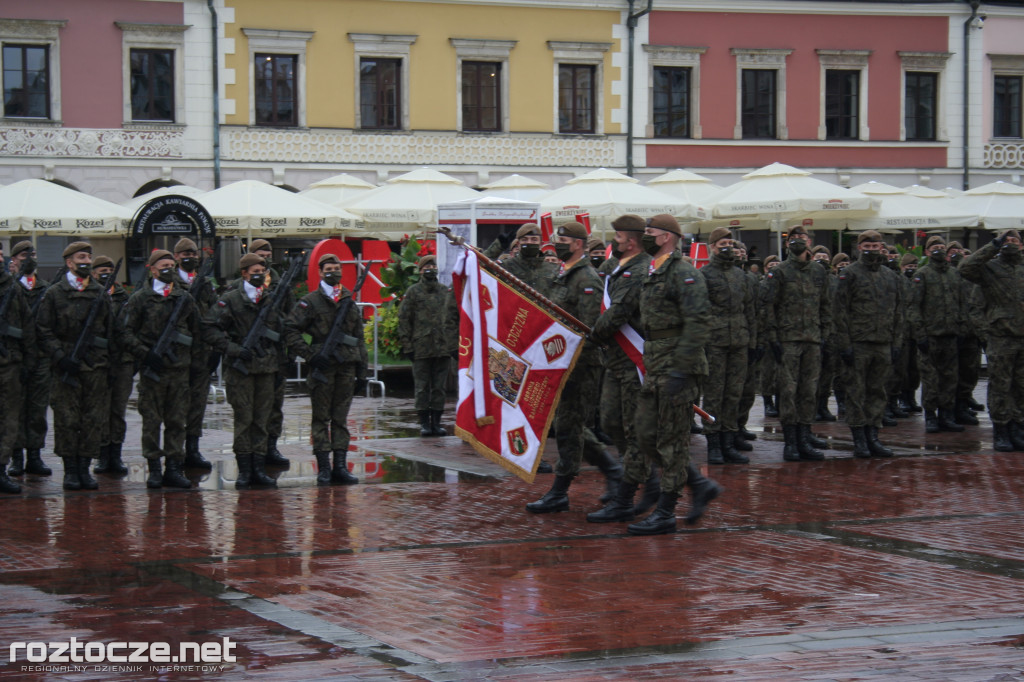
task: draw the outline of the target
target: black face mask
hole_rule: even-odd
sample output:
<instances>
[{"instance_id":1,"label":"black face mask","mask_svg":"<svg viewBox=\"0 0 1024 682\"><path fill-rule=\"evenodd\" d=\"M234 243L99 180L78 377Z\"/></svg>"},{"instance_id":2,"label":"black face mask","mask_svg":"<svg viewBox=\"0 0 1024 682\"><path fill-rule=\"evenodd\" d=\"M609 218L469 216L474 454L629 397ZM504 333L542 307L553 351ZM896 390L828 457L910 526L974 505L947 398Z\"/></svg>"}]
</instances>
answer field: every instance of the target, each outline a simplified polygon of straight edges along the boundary
<instances>
[{"instance_id":1,"label":"black face mask","mask_svg":"<svg viewBox=\"0 0 1024 682\"><path fill-rule=\"evenodd\" d=\"M862 251L860 258L865 265L872 266L878 266L886 261L886 257L878 251Z\"/></svg>"},{"instance_id":2,"label":"black face mask","mask_svg":"<svg viewBox=\"0 0 1024 682\"><path fill-rule=\"evenodd\" d=\"M568 260L572 257L572 252L570 244L560 243L555 243L555 251L556 255L560 261L564 262Z\"/></svg>"},{"instance_id":3,"label":"black face mask","mask_svg":"<svg viewBox=\"0 0 1024 682\"><path fill-rule=\"evenodd\" d=\"M613 258L621 259L623 255L623 251L620 248L617 242L613 242L611 254Z\"/></svg>"},{"instance_id":4,"label":"black face mask","mask_svg":"<svg viewBox=\"0 0 1024 682\"><path fill-rule=\"evenodd\" d=\"M157 279L162 282L166 284L173 282L174 278L174 272L172 268L163 268L158 271Z\"/></svg>"},{"instance_id":5,"label":"black face mask","mask_svg":"<svg viewBox=\"0 0 1024 682\"><path fill-rule=\"evenodd\" d=\"M38 264L34 258L29 257L22 261L20 268L20 274L26 276L30 275L35 272Z\"/></svg>"},{"instance_id":6,"label":"black face mask","mask_svg":"<svg viewBox=\"0 0 1024 682\"><path fill-rule=\"evenodd\" d=\"M97 280L100 285L105 288L109 286L112 273L105 273L97 276Z\"/></svg>"},{"instance_id":7,"label":"black face mask","mask_svg":"<svg viewBox=\"0 0 1024 682\"><path fill-rule=\"evenodd\" d=\"M946 258L946 252L943 250L938 250L930 253L928 258L932 261L936 263L945 263L947 259Z\"/></svg>"},{"instance_id":8,"label":"black face mask","mask_svg":"<svg viewBox=\"0 0 1024 682\"><path fill-rule=\"evenodd\" d=\"M181 269L187 272L191 272L195 271L198 266L198 258L187 257L181 259L180 264Z\"/></svg>"},{"instance_id":9,"label":"black face mask","mask_svg":"<svg viewBox=\"0 0 1024 682\"><path fill-rule=\"evenodd\" d=\"M963 257L959 252L948 257L951 264L956 266L962 261Z\"/></svg>"},{"instance_id":10,"label":"black face mask","mask_svg":"<svg viewBox=\"0 0 1024 682\"><path fill-rule=\"evenodd\" d=\"M729 261L733 261L735 258L735 253L732 247L723 247L718 250L718 255L722 260Z\"/></svg>"},{"instance_id":11,"label":"black face mask","mask_svg":"<svg viewBox=\"0 0 1024 682\"><path fill-rule=\"evenodd\" d=\"M999 254L1000 258L1006 260L1007 262L1014 263L1020 262L1021 258L1020 248L1014 244L1004 244L1000 249Z\"/></svg>"},{"instance_id":12,"label":"black face mask","mask_svg":"<svg viewBox=\"0 0 1024 682\"><path fill-rule=\"evenodd\" d=\"M76 275L83 278L88 277L91 273L92 267L90 263L76 263L75 266L74 271Z\"/></svg>"},{"instance_id":13,"label":"black face mask","mask_svg":"<svg viewBox=\"0 0 1024 682\"><path fill-rule=\"evenodd\" d=\"M322 274L322 280L330 286L335 287L340 283L341 279L341 272L328 272Z\"/></svg>"},{"instance_id":14,"label":"black face mask","mask_svg":"<svg viewBox=\"0 0 1024 682\"><path fill-rule=\"evenodd\" d=\"M605 261L605 258L601 256L591 256L590 259L592 265L596 268L600 267Z\"/></svg>"},{"instance_id":15,"label":"black face mask","mask_svg":"<svg viewBox=\"0 0 1024 682\"><path fill-rule=\"evenodd\" d=\"M540 257L541 253L540 249L540 245L534 244L523 244L520 248L520 256L526 259L534 259Z\"/></svg>"},{"instance_id":16,"label":"black face mask","mask_svg":"<svg viewBox=\"0 0 1024 682\"><path fill-rule=\"evenodd\" d=\"M801 256L803 254L807 251L807 245L805 241L799 240L794 240L789 242L788 246L791 253L797 256Z\"/></svg>"},{"instance_id":17,"label":"black face mask","mask_svg":"<svg viewBox=\"0 0 1024 682\"><path fill-rule=\"evenodd\" d=\"M654 257L660 250L662 246L657 243L657 238L655 235L645 234L642 237L642 245L645 252Z\"/></svg>"},{"instance_id":18,"label":"black face mask","mask_svg":"<svg viewBox=\"0 0 1024 682\"><path fill-rule=\"evenodd\" d=\"M248 281L251 286L258 288L260 288L264 286L266 279L266 274L253 274Z\"/></svg>"},{"instance_id":19,"label":"black face mask","mask_svg":"<svg viewBox=\"0 0 1024 682\"><path fill-rule=\"evenodd\" d=\"M422 271L422 276L425 282L432 283L437 282L438 278L438 274L437 270L430 269Z\"/></svg>"},{"instance_id":20,"label":"black face mask","mask_svg":"<svg viewBox=\"0 0 1024 682\"><path fill-rule=\"evenodd\" d=\"M904 275L909 279L911 279L914 277L916 270L914 269L908 269L904 271Z\"/></svg>"}]
</instances>

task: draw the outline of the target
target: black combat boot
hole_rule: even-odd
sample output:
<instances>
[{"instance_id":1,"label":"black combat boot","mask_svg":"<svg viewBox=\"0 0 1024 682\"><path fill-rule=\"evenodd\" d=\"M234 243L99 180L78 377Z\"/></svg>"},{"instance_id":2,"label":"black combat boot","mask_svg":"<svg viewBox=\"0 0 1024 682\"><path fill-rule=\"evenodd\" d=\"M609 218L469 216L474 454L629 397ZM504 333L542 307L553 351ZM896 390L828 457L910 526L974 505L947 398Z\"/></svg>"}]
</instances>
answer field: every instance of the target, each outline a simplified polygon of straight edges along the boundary
<instances>
[{"instance_id":1,"label":"black combat boot","mask_svg":"<svg viewBox=\"0 0 1024 682\"><path fill-rule=\"evenodd\" d=\"M721 446L723 459L726 463L741 464L749 463L749 458L739 452L735 447L737 439L735 432L723 432L720 434L721 440Z\"/></svg>"},{"instance_id":2,"label":"black combat boot","mask_svg":"<svg viewBox=\"0 0 1024 682\"><path fill-rule=\"evenodd\" d=\"M235 454L238 471L235 486L237 490L247 489L251 488L252 480L253 458L251 454Z\"/></svg>"},{"instance_id":3,"label":"black combat boot","mask_svg":"<svg viewBox=\"0 0 1024 682\"><path fill-rule=\"evenodd\" d=\"M165 468L162 479L162 483L163 487L188 489L192 486L191 482L184 474L182 468L182 460L173 459L165 456Z\"/></svg>"},{"instance_id":4,"label":"black combat boot","mask_svg":"<svg viewBox=\"0 0 1024 682\"><path fill-rule=\"evenodd\" d=\"M326 451L314 451L314 455L317 463L317 485L329 485L331 481L331 469L330 452Z\"/></svg>"},{"instance_id":5,"label":"black combat boot","mask_svg":"<svg viewBox=\"0 0 1024 682\"><path fill-rule=\"evenodd\" d=\"M418 413L420 421L421 430L420 433L421 437L432 437L433 431L431 424L431 410L419 410Z\"/></svg>"},{"instance_id":6,"label":"black combat boot","mask_svg":"<svg viewBox=\"0 0 1024 682\"><path fill-rule=\"evenodd\" d=\"M1009 439L1015 451L1024 452L1024 431L1020 422L1010 422L1008 425L1008 433Z\"/></svg>"},{"instance_id":7,"label":"black combat boot","mask_svg":"<svg viewBox=\"0 0 1024 682\"><path fill-rule=\"evenodd\" d=\"M691 418L690 431L692 435L702 435L704 432L704 427L697 422L696 418Z\"/></svg>"},{"instance_id":8,"label":"black combat boot","mask_svg":"<svg viewBox=\"0 0 1024 682\"><path fill-rule=\"evenodd\" d=\"M160 489L163 485L163 475L159 458L152 459L147 459L148 475L146 482L147 488L154 489Z\"/></svg>"},{"instance_id":9,"label":"black combat boot","mask_svg":"<svg viewBox=\"0 0 1024 682\"><path fill-rule=\"evenodd\" d=\"M123 462L122 457L122 443L114 443L109 446L109 470L111 474L120 475L128 474L128 469Z\"/></svg>"},{"instance_id":10,"label":"black combat boot","mask_svg":"<svg viewBox=\"0 0 1024 682\"><path fill-rule=\"evenodd\" d=\"M802 424L797 426L798 432L798 447L799 457L801 460L816 461L824 460L824 453L819 450L815 449L814 444L811 440L812 436L809 425Z\"/></svg>"},{"instance_id":11,"label":"black combat boot","mask_svg":"<svg viewBox=\"0 0 1024 682\"><path fill-rule=\"evenodd\" d=\"M907 411L903 410L900 406L896 395L890 395L888 398L888 408L892 416L897 419L901 419L909 417L910 415Z\"/></svg>"},{"instance_id":12,"label":"black combat boot","mask_svg":"<svg viewBox=\"0 0 1024 682\"><path fill-rule=\"evenodd\" d=\"M993 442L994 450L1002 452L1011 452L1015 449L1009 437L1009 424L993 424L993 429L994 433Z\"/></svg>"},{"instance_id":13,"label":"black combat boot","mask_svg":"<svg viewBox=\"0 0 1024 682\"><path fill-rule=\"evenodd\" d=\"M94 490L98 489L98 482L91 476L89 469L91 462L91 457L85 457L79 456L77 460L79 479L82 489L89 490Z\"/></svg>"},{"instance_id":14,"label":"black combat boot","mask_svg":"<svg viewBox=\"0 0 1024 682\"><path fill-rule=\"evenodd\" d=\"M541 460L538 465L536 473L541 474L549 474L553 473L553 468L550 463L544 460Z\"/></svg>"},{"instance_id":15,"label":"black combat boot","mask_svg":"<svg viewBox=\"0 0 1024 682\"><path fill-rule=\"evenodd\" d=\"M333 465L331 471L331 485L352 485L360 483L358 478L349 472L347 465L347 451L338 450L333 452Z\"/></svg>"},{"instance_id":16,"label":"black combat boot","mask_svg":"<svg viewBox=\"0 0 1024 682\"><path fill-rule=\"evenodd\" d=\"M731 433L733 434L732 445L735 450L743 452L749 452L753 450L753 447L744 436L743 431L739 430Z\"/></svg>"},{"instance_id":17,"label":"black combat boot","mask_svg":"<svg viewBox=\"0 0 1024 682\"><path fill-rule=\"evenodd\" d=\"M854 448L853 453L856 458L870 458L871 454L866 435L866 427L855 427L851 426L850 428L853 439Z\"/></svg>"},{"instance_id":18,"label":"black combat boot","mask_svg":"<svg viewBox=\"0 0 1024 682\"><path fill-rule=\"evenodd\" d=\"M797 425L787 425L783 424L784 444L784 448L783 455L784 461L795 462L800 460L800 456L798 443L799 439L799 431Z\"/></svg>"},{"instance_id":19,"label":"black combat boot","mask_svg":"<svg viewBox=\"0 0 1024 682\"><path fill-rule=\"evenodd\" d=\"M536 513L548 513L566 511L569 509L569 500L567 492L574 477L568 476L556 475L551 489L546 493L537 501L526 504L526 509L531 512Z\"/></svg>"},{"instance_id":20,"label":"black combat boot","mask_svg":"<svg viewBox=\"0 0 1024 682\"><path fill-rule=\"evenodd\" d=\"M278 437L268 437L267 452L264 461L264 465L268 467L282 468L286 469L290 467L290 461L284 457L277 447Z\"/></svg>"},{"instance_id":21,"label":"black combat boot","mask_svg":"<svg viewBox=\"0 0 1024 682\"><path fill-rule=\"evenodd\" d=\"M985 410L985 406L977 402L972 395L966 398L966 403L969 408L970 409L977 412L983 411Z\"/></svg>"},{"instance_id":22,"label":"black combat boot","mask_svg":"<svg viewBox=\"0 0 1024 682\"><path fill-rule=\"evenodd\" d=\"M593 463L605 477L606 483L606 491L600 498L600 503L605 503L612 499L618 490L623 474L623 468L621 464L604 449L595 454Z\"/></svg>"},{"instance_id":23,"label":"black combat boot","mask_svg":"<svg viewBox=\"0 0 1024 682\"><path fill-rule=\"evenodd\" d=\"M80 490L82 486L79 479L77 457L62 456L64 467L64 476L62 486L64 490Z\"/></svg>"},{"instance_id":24,"label":"black combat boot","mask_svg":"<svg viewBox=\"0 0 1024 682\"><path fill-rule=\"evenodd\" d=\"M718 497L722 491L722 487L715 481L706 477L692 464L687 466L687 486L691 488L692 498L691 508L685 518L685 524L694 525L703 515L709 503Z\"/></svg>"},{"instance_id":25,"label":"black combat boot","mask_svg":"<svg viewBox=\"0 0 1024 682\"><path fill-rule=\"evenodd\" d=\"M17 494L21 492L21 486L15 481L10 478L6 466L0 466L0 493Z\"/></svg>"},{"instance_id":26,"label":"black combat boot","mask_svg":"<svg viewBox=\"0 0 1024 682\"><path fill-rule=\"evenodd\" d=\"M104 474L109 473L109 456L110 446L109 445L101 445L98 458L97 459L97 464L93 469L93 474Z\"/></svg>"},{"instance_id":27,"label":"black combat boot","mask_svg":"<svg viewBox=\"0 0 1024 682\"><path fill-rule=\"evenodd\" d=\"M963 432L966 428L956 423L952 409L948 408L939 408L937 422L941 431L952 432Z\"/></svg>"},{"instance_id":28,"label":"black combat boot","mask_svg":"<svg viewBox=\"0 0 1024 682\"><path fill-rule=\"evenodd\" d=\"M979 421L963 401L957 400L954 407L954 420L957 424L964 425L970 425L975 426L979 425Z\"/></svg>"},{"instance_id":29,"label":"black combat boot","mask_svg":"<svg viewBox=\"0 0 1024 682\"><path fill-rule=\"evenodd\" d=\"M941 431L935 410L926 409L924 410L925 420L925 429L926 433L938 433Z\"/></svg>"},{"instance_id":30,"label":"black combat boot","mask_svg":"<svg viewBox=\"0 0 1024 682\"><path fill-rule=\"evenodd\" d=\"M874 426L865 426L865 433L868 446L872 456L888 458L893 456L893 451L884 446L878 439L878 427Z\"/></svg>"},{"instance_id":31,"label":"black combat boot","mask_svg":"<svg viewBox=\"0 0 1024 682\"><path fill-rule=\"evenodd\" d=\"M277 488L276 479L268 475L266 471L266 456L261 453L254 453L252 457L252 465L251 486L254 488Z\"/></svg>"},{"instance_id":32,"label":"black combat boot","mask_svg":"<svg viewBox=\"0 0 1024 682\"><path fill-rule=\"evenodd\" d=\"M632 535L653 535L674 533L676 529L675 507L679 496L674 493L668 493L662 492L655 511L642 521L627 526L627 532Z\"/></svg>"},{"instance_id":33,"label":"black combat boot","mask_svg":"<svg viewBox=\"0 0 1024 682\"><path fill-rule=\"evenodd\" d=\"M626 522L633 520L635 516L633 501L638 485L620 480L613 496L600 511L587 514L586 519L590 523Z\"/></svg>"},{"instance_id":34,"label":"black combat boot","mask_svg":"<svg viewBox=\"0 0 1024 682\"><path fill-rule=\"evenodd\" d=\"M769 395L763 395L762 397L764 408L764 417L779 417L779 412L773 396Z\"/></svg>"},{"instance_id":35,"label":"black combat boot","mask_svg":"<svg viewBox=\"0 0 1024 682\"><path fill-rule=\"evenodd\" d=\"M714 433L706 433L705 437L707 440L707 459L709 464L717 465L725 463L722 452L721 445L721 433L716 432Z\"/></svg>"},{"instance_id":36,"label":"black combat boot","mask_svg":"<svg viewBox=\"0 0 1024 682\"><path fill-rule=\"evenodd\" d=\"M638 516L650 510L658 501L660 494L660 474L657 468L652 466L650 475L644 484L643 491L641 498L636 504L633 509L634 515Z\"/></svg>"},{"instance_id":37,"label":"black combat boot","mask_svg":"<svg viewBox=\"0 0 1024 682\"><path fill-rule=\"evenodd\" d=\"M440 437L447 436L447 430L443 427L442 427L440 422L443 411L441 410L431 410L430 415L431 435L433 436Z\"/></svg>"},{"instance_id":38,"label":"black combat boot","mask_svg":"<svg viewBox=\"0 0 1024 682\"><path fill-rule=\"evenodd\" d=\"M891 417L887 409L882 418L882 426L887 427L894 427L898 425L898 423L895 419Z\"/></svg>"},{"instance_id":39,"label":"black combat boot","mask_svg":"<svg viewBox=\"0 0 1024 682\"><path fill-rule=\"evenodd\" d=\"M50 476L52 471L43 461L41 457L40 449L34 448L27 451L25 468L25 472L29 474L41 476Z\"/></svg>"},{"instance_id":40,"label":"black combat boot","mask_svg":"<svg viewBox=\"0 0 1024 682\"><path fill-rule=\"evenodd\" d=\"M738 433L742 439L750 441L757 440L757 435L746 428L747 420L747 416L741 414L741 420L738 424Z\"/></svg>"},{"instance_id":41,"label":"black combat boot","mask_svg":"<svg viewBox=\"0 0 1024 682\"><path fill-rule=\"evenodd\" d=\"M199 447L200 438L198 436L186 437L186 442L185 457L183 466L187 469L203 469L208 471L212 471L212 465L201 453Z\"/></svg>"},{"instance_id":42,"label":"black combat boot","mask_svg":"<svg viewBox=\"0 0 1024 682\"><path fill-rule=\"evenodd\" d=\"M831 413L828 407L828 398L827 395L818 400L815 421L833 422L837 420L836 416Z\"/></svg>"},{"instance_id":43,"label":"black combat boot","mask_svg":"<svg viewBox=\"0 0 1024 682\"><path fill-rule=\"evenodd\" d=\"M922 407L916 403L914 391L903 391L900 395L900 405L907 412L916 414L922 412Z\"/></svg>"},{"instance_id":44,"label":"black combat boot","mask_svg":"<svg viewBox=\"0 0 1024 682\"><path fill-rule=\"evenodd\" d=\"M6 473L10 476L20 476L25 473L24 466L24 450L15 448L12 452L11 460L8 469Z\"/></svg>"},{"instance_id":45,"label":"black combat boot","mask_svg":"<svg viewBox=\"0 0 1024 682\"><path fill-rule=\"evenodd\" d=\"M813 448L830 449L830 446L828 440L816 436L812 431L810 425L804 425L805 438Z\"/></svg>"}]
</instances>

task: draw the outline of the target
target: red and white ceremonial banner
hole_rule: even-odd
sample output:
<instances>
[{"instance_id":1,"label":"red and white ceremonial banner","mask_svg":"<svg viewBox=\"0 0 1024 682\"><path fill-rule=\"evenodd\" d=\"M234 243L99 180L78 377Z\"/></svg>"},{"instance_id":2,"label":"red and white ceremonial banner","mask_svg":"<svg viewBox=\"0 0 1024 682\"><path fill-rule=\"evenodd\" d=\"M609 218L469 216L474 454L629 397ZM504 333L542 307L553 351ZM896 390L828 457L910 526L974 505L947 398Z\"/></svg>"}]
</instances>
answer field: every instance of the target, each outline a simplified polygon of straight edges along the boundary
<instances>
[{"instance_id":1,"label":"red and white ceremonial banner","mask_svg":"<svg viewBox=\"0 0 1024 682\"><path fill-rule=\"evenodd\" d=\"M459 395L456 416L456 434L482 455L528 482L533 481L562 389L581 349L583 337L540 306L498 267L478 258L476 251L467 249L459 258L453 271L454 291L460 306L460 342L458 367Z\"/></svg>"},{"instance_id":2,"label":"red and white ceremonial banner","mask_svg":"<svg viewBox=\"0 0 1024 682\"><path fill-rule=\"evenodd\" d=\"M646 371L643 360L644 348L644 340L640 335L630 324L626 323L621 326L614 336L616 342L627 356L636 366L641 384L643 383ZM611 306L611 300L609 292L610 278L606 276L601 309L602 314Z\"/></svg>"}]
</instances>

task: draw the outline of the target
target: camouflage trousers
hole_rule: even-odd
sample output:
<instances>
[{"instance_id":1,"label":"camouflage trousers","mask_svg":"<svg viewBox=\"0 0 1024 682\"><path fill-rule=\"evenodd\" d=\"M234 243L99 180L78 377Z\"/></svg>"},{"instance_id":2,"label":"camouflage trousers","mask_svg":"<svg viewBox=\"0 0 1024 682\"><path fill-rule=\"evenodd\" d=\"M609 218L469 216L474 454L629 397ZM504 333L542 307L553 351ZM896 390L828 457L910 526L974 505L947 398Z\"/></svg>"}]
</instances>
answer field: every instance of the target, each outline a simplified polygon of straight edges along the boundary
<instances>
[{"instance_id":1,"label":"camouflage trousers","mask_svg":"<svg viewBox=\"0 0 1024 682\"><path fill-rule=\"evenodd\" d=\"M853 365L849 368L846 401L846 421L850 427L858 427L867 426L880 427L883 419L887 396L886 387L891 365L891 346L887 344L854 342L853 347Z\"/></svg>"},{"instance_id":2,"label":"camouflage trousers","mask_svg":"<svg viewBox=\"0 0 1024 682\"><path fill-rule=\"evenodd\" d=\"M994 424L1003 425L1011 421L1024 421L1024 337L990 336L987 345L988 372L989 380L987 402L991 420Z\"/></svg>"},{"instance_id":3,"label":"camouflage trousers","mask_svg":"<svg viewBox=\"0 0 1024 682\"><path fill-rule=\"evenodd\" d=\"M981 349L978 337L972 336L962 337L958 349L958 380L956 392L958 400L964 400L971 397L979 379L981 362Z\"/></svg>"},{"instance_id":4,"label":"camouflage trousers","mask_svg":"<svg viewBox=\"0 0 1024 682\"><path fill-rule=\"evenodd\" d=\"M651 466L640 453L637 438L635 423L636 408L641 385L638 373L634 365L622 368L609 368L605 370L602 385L600 405L600 417L603 430L609 435L618 451L624 467L624 479L627 483L640 484L647 480Z\"/></svg>"},{"instance_id":5,"label":"camouflage trousers","mask_svg":"<svg viewBox=\"0 0 1024 682\"><path fill-rule=\"evenodd\" d=\"M774 357L769 349L759 362L759 369L760 381L759 385L761 395L766 396L772 396L778 394L778 367Z\"/></svg>"},{"instance_id":6,"label":"camouflage trousers","mask_svg":"<svg viewBox=\"0 0 1024 682\"><path fill-rule=\"evenodd\" d=\"M51 405L53 412L54 454L60 457L94 457L98 455L103 428L107 415L108 367L102 367L96 370L84 370L74 377L78 386L69 385L61 380L61 372L54 369L51 389Z\"/></svg>"},{"instance_id":7,"label":"camouflage trousers","mask_svg":"<svg viewBox=\"0 0 1024 682\"><path fill-rule=\"evenodd\" d=\"M126 414L128 401L132 391L134 376L134 363L130 361L125 361L111 368L108 380L109 390L107 411L108 417L103 426L101 437L101 445L120 444L124 442L127 427L126 422Z\"/></svg>"},{"instance_id":8,"label":"camouflage trousers","mask_svg":"<svg viewBox=\"0 0 1024 682\"><path fill-rule=\"evenodd\" d=\"M194 354L189 372L188 398L189 402L187 414L186 436L190 438L198 438L202 436L202 429L206 408L208 403L212 372L209 367L210 351L202 350Z\"/></svg>"},{"instance_id":9,"label":"camouflage trousers","mask_svg":"<svg viewBox=\"0 0 1024 682\"><path fill-rule=\"evenodd\" d=\"M321 452L333 451L347 452L350 440L350 432L346 424L354 393L355 372L353 364L334 365L322 373L328 378L326 384L311 377L307 379L312 408L311 431L314 451Z\"/></svg>"},{"instance_id":10,"label":"camouflage trousers","mask_svg":"<svg viewBox=\"0 0 1024 682\"><path fill-rule=\"evenodd\" d=\"M754 403L757 391L757 387L760 383L759 369L760 363L748 363L746 367L746 374L739 403L739 409L737 419L737 426L741 429L745 428L748 419L749 413Z\"/></svg>"},{"instance_id":11,"label":"camouflage trousers","mask_svg":"<svg viewBox=\"0 0 1024 682\"><path fill-rule=\"evenodd\" d=\"M717 419L714 423L704 422L705 433L734 432L738 430L739 407L747 372L747 347L730 347L708 346L704 348L707 356L709 372L703 384L703 409Z\"/></svg>"},{"instance_id":12,"label":"camouflage trousers","mask_svg":"<svg viewBox=\"0 0 1024 682\"><path fill-rule=\"evenodd\" d=\"M687 467L690 461L689 446L692 405L700 396L700 387L696 378L691 376L685 390L673 396L667 394L665 388L668 376L663 374L647 374L638 398L635 421L640 451L649 466L661 467L661 492L679 495L687 481Z\"/></svg>"},{"instance_id":13,"label":"camouflage trousers","mask_svg":"<svg viewBox=\"0 0 1024 682\"><path fill-rule=\"evenodd\" d=\"M778 382L780 422L785 425L808 424L813 423L816 410L816 396L821 365L821 345L816 342L786 342L782 344L782 359L778 366Z\"/></svg>"},{"instance_id":14,"label":"camouflage trousers","mask_svg":"<svg viewBox=\"0 0 1024 682\"><path fill-rule=\"evenodd\" d=\"M926 410L953 409L955 401L955 391L957 384L958 358L957 341L955 336L944 336L940 337L928 337L929 352L918 354L918 364L923 386L922 395L922 405Z\"/></svg>"},{"instance_id":15,"label":"camouflage trousers","mask_svg":"<svg viewBox=\"0 0 1024 682\"><path fill-rule=\"evenodd\" d=\"M449 368L451 359L447 356L430 358L417 358L411 363L415 389L415 409L419 411L429 410L440 411L444 409L445 399L445 385L449 372Z\"/></svg>"},{"instance_id":16,"label":"camouflage trousers","mask_svg":"<svg viewBox=\"0 0 1024 682\"><path fill-rule=\"evenodd\" d=\"M160 382L155 381L142 374L138 383L138 411L142 419L142 442L143 456L148 460L154 460L164 456L169 460L181 462L184 458L184 447L188 402L182 398L187 394L189 386L189 368L166 369L160 373ZM161 425L163 429L163 447L161 447Z\"/></svg>"},{"instance_id":17,"label":"camouflage trousers","mask_svg":"<svg viewBox=\"0 0 1024 682\"><path fill-rule=\"evenodd\" d=\"M233 410L234 437L233 450L236 455L264 454L267 448L268 426L275 398L275 383L278 373L266 373L245 375L230 367L226 372L225 383L227 399Z\"/></svg>"},{"instance_id":18,"label":"camouflage trousers","mask_svg":"<svg viewBox=\"0 0 1024 682\"><path fill-rule=\"evenodd\" d=\"M838 366L841 362L838 355L838 351L834 344L828 342L822 352L821 366L816 393L816 397L817 401L827 400L832 390L833 383L837 375Z\"/></svg>"},{"instance_id":19,"label":"camouflage trousers","mask_svg":"<svg viewBox=\"0 0 1024 682\"><path fill-rule=\"evenodd\" d=\"M294 370L294 364L282 364L274 375L273 400L269 417L266 428L268 437L275 440L281 436L283 429L283 406L285 395L286 376L288 376L288 372Z\"/></svg>"},{"instance_id":20,"label":"camouflage trousers","mask_svg":"<svg viewBox=\"0 0 1024 682\"><path fill-rule=\"evenodd\" d=\"M597 382L601 367L597 365L577 363L565 384L554 416L553 427L559 458L555 468L555 475L573 477L578 474L585 451L598 445L592 431L586 427L586 420L592 413L591 404L597 399L598 387Z\"/></svg>"},{"instance_id":21,"label":"camouflage trousers","mask_svg":"<svg viewBox=\"0 0 1024 682\"><path fill-rule=\"evenodd\" d=\"M899 363L905 366L905 370L902 375L903 379L899 391L904 392L914 393L921 384L921 376L919 366L919 355L916 343L911 338L904 341Z\"/></svg>"},{"instance_id":22,"label":"camouflage trousers","mask_svg":"<svg viewBox=\"0 0 1024 682\"><path fill-rule=\"evenodd\" d=\"M4 470L9 462L17 439L20 413L22 405L21 375L21 366L17 364L9 364L0 368L0 385L4 386L0 394L0 470Z\"/></svg>"},{"instance_id":23,"label":"camouflage trousers","mask_svg":"<svg viewBox=\"0 0 1024 682\"><path fill-rule=\"evenodd\" d=\"M40 449L44 447L47 430L47 411L51 388L51 373L48 359L34 359L28 359L28 379L23 387L20 417L14 447L18 449Z\"/></svg>"}]
</instances>

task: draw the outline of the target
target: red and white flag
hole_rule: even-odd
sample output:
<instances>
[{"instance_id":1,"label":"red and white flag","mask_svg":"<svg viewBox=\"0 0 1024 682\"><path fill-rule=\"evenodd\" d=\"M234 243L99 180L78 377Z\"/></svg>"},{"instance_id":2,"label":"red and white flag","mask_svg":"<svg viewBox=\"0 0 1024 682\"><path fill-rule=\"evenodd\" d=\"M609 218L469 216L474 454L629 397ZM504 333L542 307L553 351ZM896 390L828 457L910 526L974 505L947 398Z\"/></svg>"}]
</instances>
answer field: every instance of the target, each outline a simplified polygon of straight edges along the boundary
<instances>
[{"instance_id":1,"label":"red and white flag","mask_svg":"<svg viewBox=\"0 0 1024 682\"><path fill-rule=\"evenodd\" d=\"M467 250L458 258L453 271L454 291L460 306L459 395L456 416L456 434L486 458L497 463L526 481L532 482L563 387L582 347L583 337L541 306L499 267L479 258L475 251Z\"/></svg>"},{"instance_id":2,"label":"red and white flag","mask_svg":"<svg viewBox=\"0 0 1024 682\"><path fill-rule=\"evenodd\" d=\"M626 323L621 326L614 336L616 342L627 356L636 366L641 384L643 383L646 371L643 360L644 346L644 340L640 335L630 324ZM605 282L601 310L603 314L611 305L611 300L609 292L610 276L605 278Z\"/></svg>"}]
</instances>

